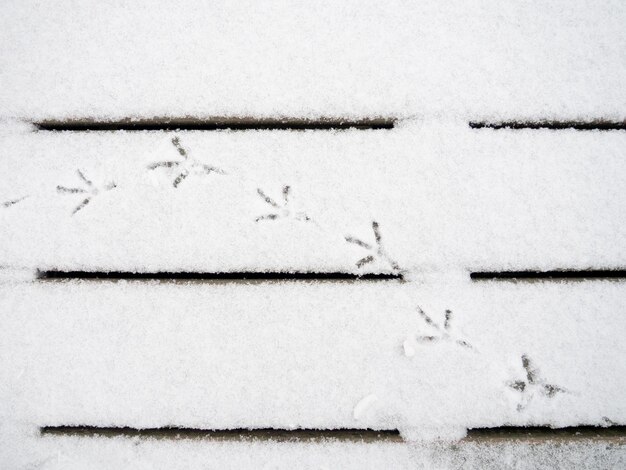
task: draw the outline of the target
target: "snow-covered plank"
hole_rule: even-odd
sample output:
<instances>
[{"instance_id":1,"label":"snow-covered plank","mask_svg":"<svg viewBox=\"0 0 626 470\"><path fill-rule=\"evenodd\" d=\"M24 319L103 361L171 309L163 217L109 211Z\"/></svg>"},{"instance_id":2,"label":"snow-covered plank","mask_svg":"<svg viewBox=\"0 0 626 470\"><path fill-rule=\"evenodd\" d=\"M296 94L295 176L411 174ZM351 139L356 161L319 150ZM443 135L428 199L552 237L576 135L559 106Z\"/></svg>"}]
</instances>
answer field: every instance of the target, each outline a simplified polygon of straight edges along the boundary
<instances>
[{"instance_id":1,"label":"snow-covered plank","mask_svg":"<svg viewBox=\"0 0 626 470\"><path fill-rule=\"evenodd\" d=\"M11 468L30 468L38 466L47 470L68 470L124 468L133 469L178 469L201 468L248 469L285 469L296 468L309 469L330 468L353 469L377 469L392 468L402 470L429 468L448 469L475 469L479 470L572 468L593 470L623 468L626 463L626 446L605 441L546 441L541 443L531 442L460 442L456 444L414 445L391 443L339 442L274 442L270 441L216 442L197 440L175 441L148 439L120 439L42 438L27 434L12 442L23 450L18 453L13 453L4 460ZM4 449L0 448L0 459Z\"/></svg>"},{"instance_id":2,"label":"snow-covered plank","mask_svg":"<svg viewBox=\"0 0 626 470\"><path fill-rule=\"evenodd\" d=\"M626 464L626 447L623 440L588 439L528 441L462 441L452 444L408 444L404 443L327 441L317 442L277 442L269 440L231 441L140 439L60 437L40 437L21 428L21 434L10 435L6 426L2 438L20 452L7 453L8 447L0 447L0 458L11 468L44 468L48 470L68 470L124 468L133 469L181 469L198 468L241 469L288 469L292 468L313 469L325 468L358 469L379 469L390 468L402 470L430 468L445 469L475 469L479 470L576 468L597 470L623 468Z\"/></svg>"},{"instance_id":3,"label":"snow-covered plank","mask_svg":"<svg viewBox=\"0 0 626 470\"><path fill-rule=\"evenodd\" d=\"M3 413L32 426L65 425L153 427L174 426L211 429L252 428L355 428L398 429L407 437L460 436L465 429L507 425L542 425L559 426L626 424L626 408L623 397L626 374L625 363L616 359L625 355L623 312L626 306L625 288L622 282L554 283L473 283L444 280L427 283L221 283L95 282L3 282L0 288L0 401Z\"/></svg>"},{"instance_id":4,"label":"snow-covered plank","mask_svg":"<svg viewBox=\"0 0 626 470\"><path fill-rule=\"evenodd\" d=\"M326 272L409 271L528 269L618 269L626 266L626 175L622 169L626 150L626 132L532 131L474 130L461 123L412 121L394 130L371 131L127 133L48 133L13 130L0 136L0 225L0 264L46 270L193 271L322 271ZM377 244L372 222L377 222L381 243Z\"/></svg>"},{"instance_id":5,"label":"snow-covered plank","mask_svg":"<svg viewBox=\"0 0 626 470\"><path fill-rule=\"evenodd\" d=\"M465 118L505 120L525 118L623 119L626 100L624 59L626 7L623 1L563 0L551 2L509 2L458 0L442 4L439 0L378 2L374 1L292 1L260 6L255 0L179 3L172 0L88 3L56 2L54 7L30 0L3 1L0 17L0 116L30 119L77 117L184 116L211 117L287 116L302 117L331 116L382 116L445 115Z\"/></svg>"}]
</instances>

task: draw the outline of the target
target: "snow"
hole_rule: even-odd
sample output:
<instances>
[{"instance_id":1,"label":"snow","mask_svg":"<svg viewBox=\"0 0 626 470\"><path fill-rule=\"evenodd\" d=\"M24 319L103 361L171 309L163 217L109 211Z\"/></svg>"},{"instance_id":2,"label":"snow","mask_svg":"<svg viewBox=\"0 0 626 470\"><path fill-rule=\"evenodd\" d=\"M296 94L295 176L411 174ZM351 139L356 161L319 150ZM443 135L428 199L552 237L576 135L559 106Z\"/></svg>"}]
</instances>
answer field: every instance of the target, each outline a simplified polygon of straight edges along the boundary
<instances>
[{"instance_id":1,"label":"snow","mask_svg":"<svg viewBox=\"0 0 626 470\"><path fill-rule=\"evenodd\" d=\"M417 468L440 469L526 469L530 470L561 468L592 469L610 469L623 468L626 461L626 451L623 445L589 441L546 441L542 443L523 441L514 444L504 441L421 444L328 441L320 442L277 442L269 440L242 441L178 440L133 438L129 439L119 438L39 437L20 429L19 444L22 450L3 460L9 468L40 468L48 470L69 470L125 468L130 470L207 468L212 469L262 469L266 470L299 468L306 469L413 469ZM9 434L2 432L3 443L9 442ZM0 460L4 457L7 448L0 447Z\"/></svg>"},{"instance_id":2,"label":"snow","mask_svg":"<svg viewBox=\"0 0 626 470\"><path fill-rule=\"evenodd\" d=\"M470 121L559 120L624 122L626 105L626 3L617 0L536 2L454 1L285 1L262 5L252 0L216 1L55 2L6 0L0 8L0 469L197 468L626 468L625 439L474 439L467 429L506 426L626 426L626 342L624 280L498 282L469 280L472 271L623 269L626 265L626 132L471 129ZM33 125L40 120L163 119L245 120L394 119L391 130L112 132L45 132ZM41 426L131 427L129 428L399 430L403 440L328 439L281 442L268 438L228 440L40 435ZM37 275L45 271L395 274L393 280L191 281L114 281L44 280Z\"/></svg>"},{"instance_id":3,"label":"snow","mask_svg":"<svg viewBox=\"0 0 626 470\"><path fill-rule=\"evenodd\" d=\"M375 394L370 394L365 397L357 403L354 409L353 416L355 420L359 421L363 419L365 414L367 413L369 409L377 403L378 399Z\"/></svg>"},{"instance_id":4,"label":"snow","mask_svg":"<svg viewBox=\"0 0 626 470\"><path fill-rule=\"evenodd\" d=\"M624 366L614 359L624 355L625 326L620 314L626 308L623 282L474 282L468 277L471 270L620 268L624 266L624 134L568 131L477 131L457 122L416 120L391 131L314 132L36 133L21 127L2 133L3 199L12 202L0 208L0 336L2 421L32 430L45 425L129 426L135 428L173 426L215 429L252 428L354 428L399 429L407 442L459 440L468 428L508 425L576 426L626 422ZM402 273L405 281L269 282L46 281L35 279L39 269L142 271ZM69 457L93 462L127 448L121 439L107 452L97 444L62 444ZM53 467L46 438L26 441L26 430L17 441L45 455L28 461ZM398 468L421 461L374 447L374 464L391 458ZM314 461L334 463L326 447L294 447ZM462 457L483 466L489 452L481 449ZM610 460L614 454L585 448L582 454ZM433 451L426 459L455 459L449 451ZM163 443L166 462L183 452ZM261 445L260 454L269 459L277 449ZM345 445L337 458L361 452ZM151 457L153 450L132 460L137 466ZM541 459L551 459L558 453L551 448ZM511 455L528 452L513 446ZM205 447L190 452L204 456ZM99 450L77 450L93 445Z\"/></svg>"},{"instance_id":5,"label":"snow","mask_svg":"<svg viewBox=\"0 0 626 470\"><path fill-rule=\"evenodd\" d=\"M469 428L514 425L574 426L582 424L603 425L606 417L615 423L626 423L626 407L623 398L626 369L616 358L625 354L623 313L626 303L622 282L558 283L481 283L442 281L438 283L364 282L266 282L168 283L137 281L104 282L84 281L4 281L0 289L1 347L0 396L4 413L35 425L128 426L138 428L172 426L210 429L255 428L352 428L399 429L409 435L455 432ZM453 340L416 342L414 357L406 357L402 347L407 335L428 336L433 327L421 317L418 307L442 325L448 309L452 311L451 330L473 348ZM549 384L556 393L546 393Z\"/></svg>"},{"instance_id":6,"label":"snow","mask_svg":"<svg viewBox=\"0 0 626 470\"><path fill-rule=\"evenodd\" d=\"M626 181L624 170L625 132L470 130L465 123L417 120L393 130L368 131L115 133L51 133L11 132L0 137L0 174L7 175L0 189L0 201L20 201L0 210L0 258L7 267L38 269L146 271L254 271L405 272L409 276L425 276L445 271L466 277L468 270L529 269L619 269L626 265ZM185 160L171 140L176 139L189 157ZM91 181L91 187L78 173Z\"/></svg>"},{"instance_id":7,"label":"snow","mask_svg":"<svg viewBox=\"0 0 626 470\"><path fill-rule=\"evenodd\" d=\"M193 116L201 117L274 116L305 117L445 116L464 119L623 119L626 101L624 56L626 6L622 0L577 0L510 2L475 0L437 1L317 1L290 0L261 6L254 0L199 2L150 1L85 3L68 0L55 3L54 8L33 0L4 0L0 20L0 107L2 116L30 119L74 117Z\"/></svg>"}]
</instances>

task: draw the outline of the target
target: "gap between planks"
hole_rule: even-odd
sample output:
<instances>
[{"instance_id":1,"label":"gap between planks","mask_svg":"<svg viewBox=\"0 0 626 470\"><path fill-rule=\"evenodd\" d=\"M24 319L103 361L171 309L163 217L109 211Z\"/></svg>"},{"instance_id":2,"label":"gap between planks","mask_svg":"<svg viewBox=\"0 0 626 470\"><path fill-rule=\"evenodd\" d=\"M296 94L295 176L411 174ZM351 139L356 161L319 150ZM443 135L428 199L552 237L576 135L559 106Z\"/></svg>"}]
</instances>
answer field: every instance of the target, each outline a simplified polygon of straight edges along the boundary
<instances>
[{"instance_id":1,"label":"gap between planks","mask_svg":"<svg viewBox=\"0 0 626 470\"><path fill-rule=\"evenodd\" d=\"M564 270L554 270L542 271L530 270L508 271L478 271L470 273L470 278L474 281L558 281L564 280L573 281L579 281L602 280L610 279L615 280L626 280L626 270L622 269L596 269L574 270L562 269Z\"/></svg>"},{"instance_id":2,"label":"gap between planks","mask_svg":"<svg viewBox=\"0 0 626 470\"><path fill-rule=\"evenodd\" d=\"M242 131L251 130L286 130L291 131L314 130L379 130L394 129L396 118L368 117L355 119L345 118L326 117L317 119L293 118L262 118L228 117L208 118L204 119L191 117L175 118L163 118L155 117L143 119L126 118L117 120L99 120L88 118L63 120L51 119L32 123L38 131L62 131L77 132L100 131L205 131L228 130Z\"/></svg>"},{"instance_id":3,"label":"gap between planks","mask_svg":"<svg viewBox=\"0 0 626 470\"><path fill-rule=\"evenodd\" d=\"M314 130L387 130L395 128L400 119L393 117L367 117L357 118L323 117L315 119L296 117L257 118L251 117L224 117L204 118L188 117L162 117L140 118L128 117L116 120L98 119L88 117L68 119L46 119L32 123L38 131L65 132L160 131L206 131L227 130L238 131L261 130L282 130L291 131ZM605 131L626 130L626 120L610 120L599 118L585 121L579 120L550 120L540 119L532 121L516 120L490 121L469 121L468 126L473 129L512 130L528 129L533 130L545 129L554 130Z\"/></svg>"},{"instance_id":4,"label":"gap between planks","mask_svg":"<svg viewBox=\"0 0 626 470\"><path fill-rule=\"evenodd\" d=\"M315 429L300 429L292 430L267 428L263 429L247 429L213 430L171 427L139 429L128 427L65 426L46 426L40 428L40 434L44 436L67 437L71 436L86 437L110 437L169 439L175 440L186 439L200 439L216 441L239 441L256 440L285 442L296 441L317 441L332 440L352 442L388 442L399 443L404 442L398 430L346 429L325 430ZM484 443L521 442L526 443L592 441L626 445L626 426L595 427L591 426L581 426L556 429L544 427L507 427L470 429L461 442Z\"/></svg>"},{"instance_id":5,"label":"gap between planks","mask_svg":"<svg viewBox=\"0 0 626 470\"><path fill-rule=\"evenodd\" d=\"M370 273L358 274L343 272L258 272L254 271L246 272L132 272L110 271L37 271L37 279L46 281L63 280L83 280L106 281L133 280L152 280L169 282L184 281L254 281L258 282L289 281L318 281L322 282L345 281L366 281L370 282L383 281L404 281L401 273Z\"/></svg>"},{"instance_id":6,"label":"gap between planks","mask_svg":"<svg viewBox=\"0 0 626 470\"><path fill-rule=\"evenodd\" d=\"M547 120L525 121L518 120L500 121L469 121L469 127L473 129L513 130L521 130L525 129L536 130L542 129L555 130L570 130L570 129L582 131L607 131L626 130L626 120L620 121L613 121L601 119L584 121L567 121Z\"/></svg>"},{"instance_id":7,"label":"gap between planks","mask_svg":"<svg viewBox=\"0 0 626 470\"><path fill-rule=\"evenodd\" d=\"M290 281L339 282L346 281L366 281L370 282L383 281L406 281L401 273L365 273L361 274L345 272L285 272L275 271L271 272L253 271L231 272L171 272L89 271L38 270L36 276L37 280L48 281L89 280L98 281L118 281L122 280L175 282L180 281L214 281L218 282L241 281L259 282ZM560 281L564 280L573 281L585 281L609 279L616 280L626 279L626 270L620 269L596 269L574 270L563 269L546 271L528 270L504 271L478 271L470 272L469 276L472 281Z\"/></svg>"},{"instance_id":8,"label":"gap between planks","mask_svg":"<svg viewBox=\"0 0 626 470\"><path fill-rule=\"evenodd\" d=\"M245 429L213 430L171 427L140 429L128 427L61 426L48 426L40 428L40 435L46 436L113 437L167 439L179 440L184 439L202 439L216 441L226 441L269 440L281 442L298 441L311 441L334 440L352 442L362 441L369 442L402 442L399 432L395 430L347 429L324 430L312 429L299 429L293 430L268 428L256 429Z\"/></svg>"}]
</instances>

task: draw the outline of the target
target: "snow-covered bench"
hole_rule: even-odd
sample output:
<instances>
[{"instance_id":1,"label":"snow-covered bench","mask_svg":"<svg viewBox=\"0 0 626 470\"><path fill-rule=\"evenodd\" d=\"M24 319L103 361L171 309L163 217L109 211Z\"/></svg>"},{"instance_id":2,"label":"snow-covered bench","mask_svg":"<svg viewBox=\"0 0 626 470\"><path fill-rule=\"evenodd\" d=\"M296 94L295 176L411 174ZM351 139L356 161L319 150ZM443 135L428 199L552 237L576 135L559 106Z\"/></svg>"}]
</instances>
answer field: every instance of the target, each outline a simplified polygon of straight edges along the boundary
<instances>
[{"instance_id":1,"label":"snow-covered bench","mask_svg":"<svg viewBox=\"0 0 626 470\"><path fill-rule=\"evenodd\" d=\"M108 2L44 6L28 2L3 5L0 26L0 468L146 468L224 468L365 468L585 466L616 469L624 464L626 309L626 155L624 61L626 7L619 2L564 2L505 5L494 2L342 2L261 4L241 1L209 4L160 1L119 5ZM536 427L573 428L556 434ZM174 432L194 439L172 440Z\"/></svg>"}]
</instances>

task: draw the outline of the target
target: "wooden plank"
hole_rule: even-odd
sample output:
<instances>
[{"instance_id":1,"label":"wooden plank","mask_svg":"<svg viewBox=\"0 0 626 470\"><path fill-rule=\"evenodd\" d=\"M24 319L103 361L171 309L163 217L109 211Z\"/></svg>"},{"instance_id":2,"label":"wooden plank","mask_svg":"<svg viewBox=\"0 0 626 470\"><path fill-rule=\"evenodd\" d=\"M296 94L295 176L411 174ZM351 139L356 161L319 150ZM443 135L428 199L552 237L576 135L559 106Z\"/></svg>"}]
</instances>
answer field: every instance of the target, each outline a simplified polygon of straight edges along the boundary
<instances>
[{"instance_id":1,"label":"wooden plank","mask_svg":"<svg viewBox=\"0 0 626 470\"><path fill-rule=\"evenodd\" d=\"M626 424L622 398L626 371L617 357L624 355L624 287L620 282L542 284L442 283L317 283L285 282L263 283L176 284L136 281L132 282L4 282L0 289L1 357L6 357L1 370L5 401L28 403L25 419L40 426L127 426L135 428L173 426L214 429L251 428L350 428L399 429L406 434L462 431L466 428L539 424L557 426ZM418 311L420 306L433 324Z\"/></svg>"},{"instance_id":2,"label":"wooden plank","mask_svg":"<svg viewBox=\"0 0 626 470\"><path fill-rule=\"evenodd\" d=\"M410 470L421 468L508 469L568 468L611 469L622 468L626 462L626 446L611 439L576 438L568 440L546 438L539 442L526 440L493 440L473 441L463 440L457 443L408 444L399 442L340 439L285 441L270 436L266 439L257 435L253 439L233 440L190 439L182 436L177 440L138 437L122 438L63 436L29 437L30 449L37 449L36 457L22 453L19 462L24 465L45 462L48 468L69 470L109 466L122 467L129 464L174 469L202 467L251 469L277 467L370 469L389 468Z\"/></svg>"},{"instance_id":3,"label":"wooden plank","mask_svg":"<svg viewBox=\"0 0 626 470\"><path fill-rule=\"evenodd\" d=\"M259 10L252 2L240 0L224 3L190 2L183 6L164 0L147 6L133 3L122 10L105 5L79 5L70 9L42 9L34 2L16 2L1 19L3 83L0 100L3 117L46 118L87 117L219 116L338 117L439 115L485 119L623 119L626 102L623 84L626 80L623 64L625 6L620 2L556 2L540 5L516 2L512 4L456 1L442 5L440 1L396 2L389 8L376 2L348 1L338 6L333 2L312 5L297 2L286 9L278 3Z\"/></svg>"},{"instance_id":4,"label":"wooden plank","mask_svg":"<svg viewBox=\"0 0 626 470\"><path fill-rule=\"evenodd\" d=\"M619 270L626 266L626 227L626 179L622 171L626 134L571 131L514 131L472 130L464 124L416 122L391 130L379 131L126 133L16 133L2 136L0 167L3 200L10 203L0 209L0 262L6 266L48 270L235 272L335 272L354 273L403 271L419 274L444 271ZM154 166L164 162L181 162L180 147L191 156L190 168ZM372 222L377 221L385 253L378 253ZM93 181L94 188L86 186L77 171ZM220 169L203 175L201 164ZM289 193L289 205L283 202L285 187ZM371 255L375 261L358 268ZM171 143L177 135L179 148ZM370 251L356 241L371 245Z\"/></svg>"}]
</instances>

